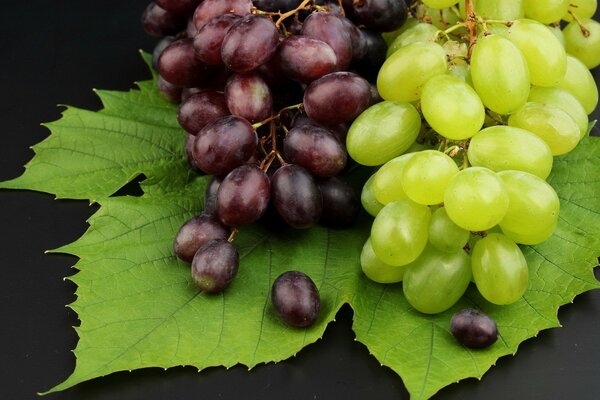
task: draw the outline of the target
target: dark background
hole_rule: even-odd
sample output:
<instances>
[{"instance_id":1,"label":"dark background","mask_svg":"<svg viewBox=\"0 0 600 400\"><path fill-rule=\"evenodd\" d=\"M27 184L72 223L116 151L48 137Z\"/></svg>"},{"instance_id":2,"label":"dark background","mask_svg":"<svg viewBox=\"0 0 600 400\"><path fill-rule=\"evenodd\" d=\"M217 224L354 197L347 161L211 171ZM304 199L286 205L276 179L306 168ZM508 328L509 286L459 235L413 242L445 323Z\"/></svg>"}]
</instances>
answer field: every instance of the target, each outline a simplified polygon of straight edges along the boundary
<instances>
[{"instance_id":1,"label":"dark background","mask_svg":"<svg viewBox=\"0 0 600 400\"><path fill-rule=\"evenodd\" d=\"M39 123L59 119L61 103L95 110L101 106L91 88L126 90L137 80L147 79L150 75L138 54L137 49L151 50L155 41L143 33L139 21L147 0L66 1L2 0L0 13L0 181L22 174L22 167L33 155L29 147L45 138L49 133ZM77 315L64 305L74 301L75 286L62 278L73 274L74 258L60 255L44 255L44 251L71 242L83 234L87 227L85 220L96 210L85 202L55 201L51 195L22 191L1 191L0 197L0 399L34 399L37 391L44 391L65 379L74 368L75 359L70 350L76 346L77 337L71 326L78 325ZM388 368L381 367L362 344L355 342L351 327L352 312L346 306L338 315L337 322L331 323L322 340L301 351L296 357L281 363L257 367L249 372L244 367L208 369L198 374L194 368L154 369L116 374L81 384L64 392L51 395L47 399L238 399L314 399L345 398L409 399L402 380ZM596 379L600 376L600 290L577 296L573 304L560 308L559 317L565 328L540 332L538 339L523 342L516 357L504 357L479 381L470 379L443 389L436 398L453 399L600 399L600 387ZM596 82L600 73L598 67L595 72Z\"/></svg>"}]
</instances>

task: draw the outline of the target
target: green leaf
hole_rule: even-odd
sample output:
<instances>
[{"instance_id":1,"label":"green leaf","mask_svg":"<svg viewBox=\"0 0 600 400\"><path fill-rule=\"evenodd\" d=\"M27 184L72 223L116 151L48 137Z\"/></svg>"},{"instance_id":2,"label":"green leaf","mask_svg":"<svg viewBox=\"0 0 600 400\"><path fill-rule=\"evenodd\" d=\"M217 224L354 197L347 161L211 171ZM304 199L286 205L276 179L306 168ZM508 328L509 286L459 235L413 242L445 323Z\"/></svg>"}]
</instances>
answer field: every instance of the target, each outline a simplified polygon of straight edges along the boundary
<instances>
[{"instance_id":1,"label":"green leaf","mask_svg":"<svg viewBox=\"0 0 600 400\"><path fill-rule=\"evenodd\" d=\"M560 326L557 316L558 307L571 301L578 294L600 286L592 274L600 248L600 198L599 187L600 139L588 137L571 153L556 159L553 173L549 179L561 198L560 220L555 236L539 246L523 248L530 267L530 286L521 300L511 306L495 306L485 301L473 286L453 309L433 317L414 311L404 299L401 285L379 285L363 276L358 261L362 246L369 233L370 221L365 218L352 230L329 230L321 227L300 231L265 223L243 228L235 238L241 257L240 270L232 285L221 295L204 295L194 288L188 266L174 258L171 242L182 223L201 209L202 194L208 179L189 172L183 154L183 132L176 126L174 107L162 100L152 81L138 83L140 89L124 93L98 91L105 108L100 113L68 108L62 119L49 125L53 134L36 148L36 154L22 177L0 184L3 188L24 188L49 192L61 197L84 198L99 202L100 210L89 219L90 229L78 240L54 251L78 256L77 274L69 278L77 284L77 299L71 306L78 314L82 324L76 329L80 339L75 352L77 363L73 375L50 391L64 390L80 382L122 370L189 365L202 369L212 366L243 364L251 368L260 363L284 360L319 338L344 303L353 306L355 335L380 362L398 373L414 399L428 398L447 385L470 376L479 378L503 355L516 353L518 345L543 329ZM307 330L291 329L278 320L270 305L270 286L281 272L294 269L308 273L320 289L322 302L319 320ZM449 332L449 320L454 311L466 306L481 308L497 321L501 335L497 343L488 349L475 351L457 345ZM142 197L109 196L140 173L145 175ZM350 179L357 179L364 170L352 170Z\"/></svg>"}]
</instances>

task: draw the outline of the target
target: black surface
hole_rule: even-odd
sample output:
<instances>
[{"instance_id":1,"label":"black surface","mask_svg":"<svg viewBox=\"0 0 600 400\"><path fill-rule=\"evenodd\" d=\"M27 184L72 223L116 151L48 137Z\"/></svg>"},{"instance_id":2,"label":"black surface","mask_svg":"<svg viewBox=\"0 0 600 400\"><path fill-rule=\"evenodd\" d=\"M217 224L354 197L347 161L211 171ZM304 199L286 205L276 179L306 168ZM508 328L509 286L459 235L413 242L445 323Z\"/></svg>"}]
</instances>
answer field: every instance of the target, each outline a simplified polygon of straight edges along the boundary
<instances>
[{"instance_id":1,"label":"black surface","mask_svg":"<svg viewBox=\"0 0 600 400\"><path fill-rule=\"evenodd\" d=\"M97 109L100 105L91 88L127 90L133 81L150 77L136 50L140 47L150 51L155 40L142 33L138 19L147 1L3 0L0 10L0 135L0 180L16 177L33 154L28 147L44 139L49 132L38 124L59 118L58 103ZM86 230L85 219L95 211L84 202L56 201L49 195L23 191L0 191L0 399L34 399L37 391L46 390L65 379L74 368L74 357L70 350L75 347L77 338L72 326L78 323L76 314L63 306L73 301L75 286L62 278L73 273L74 258L60 255L44 255L44 251L75 240ZM199 374L192 368L176 368L166 371L155 369L116 374L79 385L62 393L50 395L48 399L95 399L272 399L409 399L399 377L389 369L380 367L364 346L355 341L350 328L352 313L345 307L325 333L324 339L300 352L297 357L275 365L260 366L249 372L244 367L208 369ZM600 399L600 387L596 381L600 373L600 290L576 297L574 305L564 306L558 314L564 328L541 332L537 339L522 344L516 357L503 357L481 382L471 379L443 389L436 398L453 399Z\"/></svg>"}]
</instances>

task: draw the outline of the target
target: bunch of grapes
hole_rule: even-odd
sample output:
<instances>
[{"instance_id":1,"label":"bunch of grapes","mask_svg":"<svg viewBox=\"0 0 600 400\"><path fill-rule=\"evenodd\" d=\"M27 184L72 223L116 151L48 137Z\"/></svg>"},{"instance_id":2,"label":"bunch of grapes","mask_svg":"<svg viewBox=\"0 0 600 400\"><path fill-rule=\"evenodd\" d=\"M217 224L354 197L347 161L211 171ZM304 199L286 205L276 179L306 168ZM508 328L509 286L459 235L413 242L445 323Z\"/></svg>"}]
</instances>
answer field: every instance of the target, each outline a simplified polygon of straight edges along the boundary
<instances>
[{"instance_id":1,"label":"bunch of grapes","mask_svg":"<svg viewBox=\"0 0 600 400\"><path fill-rule=\"evenodd\" d=\"M600 23L590 19L598 6L596 0L462 0L425 0L413 2L407 22L398 30L384 35L389 45L386 59L377 76L377 88L384 101L371 106L357 117L347 134L347 149L352 158L363 165L380 167L365 184L361 196L363 206L375 219L361 255L362 270L374 281L386 283L403 281L404 295L414 308L424 313L439 313L456 304L472 279L482 296L493 304L510 304L520 299L528 286L528 265L519 246L542 243L552 235L557 225L559 210L559 197L546 181L551 171L554 157L571 151L588 131L588 116L598 103L598 90L589 69L600 65Z\"/></svg>"},{"instance_id":2,"label":"bunch of grapes","mask_svg":"<svg viewBox=\"0 0 600 400\"><path fill-rule=\"evenodd\" d=\"M337 175L346 169L348 158L345 141L349 123L368 107L380 100L374 83L378 69L385 60L387 46L380 32L397 30L406 20L408 8L404 0L367 0L359 2L330 0L155 0L145 10L141 22L148 33L162 38L154 52L154 63L158 73L158 88L169 101L180 103L177 116L180 125L188 133L185 148L189 163L198 171L214 176L206 188L204 211L183 224L175 240L175 253L181 259L191 263L193 280L200 289L209 293L221 292L230 284L239 267L239 254L232 242L239 227L258 221L265 214L275 214L293 228L308 228L319 222L335 227L344 227L353 223L360 209L360 200L351 187ZM277 279L275 286L289 285L288 289L273 289L273 298L282 315L294 315L290 302L312 302L316 288L309 277L293 273L291 279ZM282 319L301 327L314 320L315 306L295 317Z\"/></svg>"}]
</instances>

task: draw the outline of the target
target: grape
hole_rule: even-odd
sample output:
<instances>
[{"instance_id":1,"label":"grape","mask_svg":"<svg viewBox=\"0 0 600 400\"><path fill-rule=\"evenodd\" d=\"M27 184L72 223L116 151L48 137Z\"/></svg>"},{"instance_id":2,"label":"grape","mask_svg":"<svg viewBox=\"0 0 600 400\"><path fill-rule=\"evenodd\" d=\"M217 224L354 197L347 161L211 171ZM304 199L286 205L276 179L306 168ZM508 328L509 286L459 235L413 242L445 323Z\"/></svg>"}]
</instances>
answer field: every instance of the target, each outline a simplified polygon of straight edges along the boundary
<instances>
[{"instance_id":1,"label":"grape","mask_svg":"<svg viewBox=\"0 0 600 400\"><path fill-rule=\"evenodd\" d=\"M196 165L203 171L208 174L224 174L245 163L256 152L258 139L256 133L248 121L238 116L226 116L217 119L208 124L198 132L193 150L193 155Z\"/></svg>"},{"instance_id":2,"label":"grape","mask_svg":"<svg viewBox=\"0 0 600 400\"><path fill-rule=\"evenodd\" d=\"M514 20L524 18L523 0L476 0L474 6L476 14L484 19L505 20ZM465 17L465 0L460 0L460 11L463 18Z\"/></svg>"},{"instance_id":3,"label":"grape","mask_svg":"<svg viewBox=\"0 0 600 400\"><path fill-rule=\"evenodd\" d=\"M450 252L457 252L464 248L470 237L469 231L460 227L453 222L447 214L445 207L439 207L433 214L429 225L428 234L429 242L436 248L441 251Z\"/></svg>"},{"instance_id":4,"label":"grape","mask_svg":"<svg viewBox=\"0 0 600 400\"><path fill-rule=\"evenodd\" d=\"M335 72L326 75L314 81L306 88L303 101L304 109L310 119L320 124L328 126L335 125L352 120L368 107L371 101L371 91L369 83L363 78L356 74L349 72Z\"/></svg>"},{"instance_id":5,"label":"grape","mask_svg":"<svg viewBox=\"0 0 600 400\"><path fill-rule=\"evenodd\" d=\"M225 87L225 96L228 108L231 113L242 117L253 123L264 120L271 116L273 111L273 98L269 87L259 73L236 73L230 77Z\"/></svg>"},{"instance_id":6,"label":"grape","mask_svg":"<svg viewBox=\"0 0 600 400\"><path fill-rule=\"evenodd\" d=\"M432 78L424 85L421 100L421 108L423 115L431 127L446 138L453 140L463 140L473 136L482 128L485 117L485 109L477 93L464 80L450 75L439 75Z\"/></svg>"},{"instance_id":7,"label":"grape","mask_svg":"<svg viewBox=\"0 0 600 400\"><path fill-rule=\"evenodd\" d=\"M523 0L523 7L525 12L525 16L545 24L548 24L559 21L567 12L570 0Z\"/></svg>"},{"instance_id":8,"label":"grape","mask_svg":"<svg viewBox=\"0 0 600 400\"><path fill-rule=\"evenodd\" d=\"M584 108L587 114L591 114L595 109L598 103L598 89L595 83L593 76L585 65L576 58L570 55L567 55L567 67L565 75L559 83L558 87L563 89L574 95Z\"/></svg>"},{"instance_id":9,"label":"grape","mask_svg":"<svg viewBox=\"0 0 600 400\"><path fill-rule=\"evenodd\" d=\"M374 217L380 212L384 205L379 202L376 198L373 192L373 184L375 175L373 175L364 183L361 193L361 203L363 207L370 215Z\"/></svg>"},{"instance_id":10,"label":"grape","mask_svg":"<svg viewBox=\"0 0 600 400\"><path fill-rule=\"evenodd\" d=\"M600 23L591 19L585 19L580 22L589 32L589 37L584 36L578 23L574 21L568 24L563 31L566 43L566 49L568 53L578 58L584 65L590 69L594 68L600 64Z\"/></svg>"},{"instance_id":11,"label":"grape","mask_svg":"<svg viewBox=\"0 0 600 400\"><path fill-rule=\"evenodd\" d=\"M510 114L522 106L527 100L530 88L530 80L527 64L520 50L510 41L496 34L493 34L479 38L473 49L471 60L471 75L475 90L480 97L484 105L499 114Z\"/></svg>"},{"instance_id":12,"label":"grape","mask_svg":"<svg viewBox=\"0 0 600 400\"><path fill-rule=\"evenodd\" d=\"M394 201L407 198L407 196L404 190L402 179L404 168L408 162L416 153L408 153L397 157L385 163L373 176L372 190L374 195L378 202L384 205L388 204Z\"/></svg>"},{"instance_id":13,"label":"grape","mask_svg":"<svg viewBox=\"0 0 600 400\"><path fill-rule=\"evenodd\" d=\"M459 16L451 8L447 8L439 9L424 6L421 12L418 8L417 10L417 14L420 18L421 13L422 13L424 20L430 21L431 24L439 29L443 30L447 29L452 26L459 22Z\"/></svg>"},{"instance_id":14,"label":"grape","mask_svg":"<svg viewBox=\"0 0 600 400\"><path fill-rule=\"evenodd\" d=\"M157 87L162 96L168 101L172 103L179 103L181 96L182 92L182 88L174 85L166 80L161 76L159 75L157 79Z\"/></svg>"},{"instance_id":15,"label":"grape","mask_svg":"<svg viewBox=\"0 0 600 400\"><path fill-rule=\"evenodd\" d=\"M502 181L494 172L486 168L472 167L459 172L449 182L444 198L444 206L449 217L457 226L470 231L484 231L498 224L506 214L509 204L509 197Z\"/></svg>"},{"instance_id":16,"label":"grape","mask_svg":"<svg viewBox=\"0 0 600 400\"><path fill-rule=\"evenodd\" d=\"M152 65L155 70L157 67L158 59L160 56L163 50L176 40L176 36L165 36L156 44L153 50L152 57Z\"/></svg>"},{"instance_id":17,"label":"grape","mask_svg":"<svg viewBox=\"0 0 600 400\"><path fill-rule=\"evenodd\" d=\"M317 183L323 199L323 207L320 222L328 227L342 228L351 226L355 221L360 210L360 203L354 189L343 180L337 177L331 177L329 178L319 179Z\"/></svg>"},{"instance_id":18,"label":"grape","mask_svg":"<svg viewBox=\"0 0 600 400\"><path fill-rule=\"evenodd\" d=\"M156 4L164 9L177 14L189 13L195 9L202 0L154 0Z\"/></svg>"},{"instance_id":19,"label":"grape","mask_svg":"<svg viewBox=\"0 0 600 400\"><path fill-rule=\"evenodd\" d=\"M534 175L518 171L503 171L497 174L502 179L509 196L509 205L507 213L500 223L503 233L517 243L527 244L531 245L541 243L550 237L554 231L557 223L559 212L559 199L555 191L548 183Z\"/></svg>"},{"instance_id":20,"label":"grape","mask_svg":"<svg viewBox=\"0 0 600 400\"><path fill-rule=\"evenodd\" d=\"M396 283L402 281L404 274L408 267L402 266L394 266L386 264L379 259L374 252L371 243L370 237L364 244L360 257L361 268L364 274L370 279L379 283Z\"/></svg>"},{"instance_id":21,"label":"grape","mask_svg":"<svg viewBox=\"0 0 600 400\"><path fill-rule=\"evenodd\" d=\"M528 101L554 105L560 108L569 114L579 126L581 138L587 134L588 124L588 119L585 110L575 96L563 89L556 87L550 88L532 86Z\"/></svg>"},{"instance_id":22,"label":"grape","mask_svg":"<svg viewBox=\"0 0 600 400\"><path fill-rule=\"evenodd\" d=\"M478 310L472 309L464 309L452 315L451 324L451 332L458 342L470 348L484 348L490 346L497 341L498 334L498 330L495 322L485 314Z\"/></svg>"},{"instance_id":23,"label":"grape","mask_svg":"<svg viewBox=\"0 0 600 400\"><path fill-rule=\"evenodd\" d=\"M549 29L559 41L563 48L566 48L566 43L565 38L563 32L559 26L550 25L546 25Z\"/></svg>"},{"instance_id":24,"label":"grape","mask_svg":"<svg viewBox=\"0 0 600 400\"><path fill-rule=\"evenodd\" d=\"M276 51L279 40L279 33L277 28L270 18L265 16L252 14L241 18L228 31L223 40L221 54L224 63L227 68L237 72L248 72L267 62Z\"/></svg>"},{"instance_id":25,"label":"grape","mask_svg":"<svg viewBox=\"0 0 600 400\"><path fill-rule=\"evenodd\" d=\"M569 0L569 11L573 12L580 20L584 19L588 19L593 17L596 11L597 7L597 0ZM562 19L570 22L574 18L568 13L563 15Z\"/></svg>"},{"instance_id":26,"label":"grape","mask_svg":"<svg viewBox=\"0 0 600 400\"><path fill-rule=\"evenodd\" d=\"M223 180L224 177L222 176L213 175L211 179L207 185L205 189L204 198L204 212L211 214L217 214L217 197L218 189Z\"/></svg>"},{"instance_id":27,"label":"grape","mask_svg":"<svg viewBox=\"0 0 600 400\"><path fill-rule=\"evenodd\" d=\"M538 176L543 179L547 178L552 168L553 160L551 149L544 140L532 133L520 128L499 125L483 129L471 139L467 153L469 162L473 165L488 168L494 171L511 170L518 170L528 172Z\"/></svg>"},{"instance_id":28,"label":"grape","mask_svg":"<svg viewBox=\"0 0 600 400\"><path fill-rule=\"evenodd\" d=\"M399 28L393 31L389 32L382 32L382 36L389 47L397 37L407 30L413 27L421 21L409 15L405 23Z\"/></svg>"},{"instance_id":29,"label":"grape","mask_svg":"<svg viewBox=\"0 0 600 400\"><path fill-rule=\"evenodd\" d=\"M239 15L229 13L211 19L195 34L193 43L196 55L199 59L208 64L213 65L223 65L224 63L221 54L222 44L225 36L233 24L241 18Z\"/></svg>"},{"instance_id":30,"label":"grape","mask_svg":"<svg viewBox=\"0 0 600 400\"><path fill-rule=\"evenodd\" d=\"M403 280L403 292L410 305L422 313L433 314L442 312L453 306L465 292L471 280L471 268L470 257L463 251L449 253L441 251L431 246L427 246L416 260L406 267L406 271Z\"/></svg>"},{"instance_id":31,"label":"grape","mask_svg":"<svg viewBox=\"0 0 600 400\"><path fill-rule=\"evenodd\" d=\"M203 0L194 12L193 17L194 24L197 30L200 31L204 25L214 18L228 13L232 13L237 15L244 16L250 14L253 6L251 0Z\"/></svg>"},{"instance_id":32,"label":"grape","mask_svg":"<svg viewBox=\"0 0 600 400\"><path fill-rule=\"evenodd\" d=\"M423 0L423 3L428 6L432 8L439 9L450 7L458 3L459 0Z\"/></svg>"},{"instance_id":33,"label":"grape","mask_svg":"<svg viewBox=\"0 0 600 400\"><path fill-rule=\"evenodd\" d=\"M565 74L566 68L566 54L564 48L560 42L544 24L531 20L516 20L509 29L509 33L507 37L520 49L527 63L531 82L534 85L547 87L556 86Z\"/></svg>"},{"instance_id":34,"label":"grape","mask_svg":"<svg viewBox=\"0 0 600 400\"><path fill-rule=\"evenodd\" d=\"M578 126L571 116L561 109L553 105L533 102L528 102L520 109L515 113L511 115L508 121L509 126L525 129L537 135L547 143L553 155L559 155L564 154L570 151L579 143L580 137L580 131Z\"/></svg>"},{"instance_id":35,"label":"grape","mask_svg":"<svg viewBox=\"0 0 600 400\"><path fill-rule=\"evenodd\" d=\"M387 46L383 38L380 33L364 29L359 29L360 39L360 46L362 50L360 57L355 57L353 64L353 68L357 70L360 74L362 76L368 80L374 82L376 81L377 73L384 62L386 57Z\"/></svg>"},{"instance_id":36,"label":"grape","mask_svg":"<svg viewBox=\"0 0 600 400\"><path fill-rule=\"evenodd\" d=\"M519 300L526 290L528 282L528 270L527 263L519 247L511 240L502 234L490 233L475 244L472 253L472 263L473 277L479 291L484 298L490 302L499 305L510 304Z\"/></svg>"},{"instance_id":37,"label":"grape","mask_svg":"<svg viewBox=\"0 0 600 400\"><path fill-rule=\"evenodd\" d=\"M167 81L177 86L184 87L194 87L199 86L206 81L211 78L214 74L208 66L196 58L193 47L193 39L182 39L174 42L164 49L158 60L157 67L160 75Z\"/></svg>"},{"instance_id":38,"label":"grape","mask_svg":"<svg viewBox=\"0 0 600 400\"><path fill-rule=\"evenodd\" d=\"M181 103L177 113L177 119L180 125L189 133L195 135L209 123L220 117L229 115L229 111L223 93L211 90L206 90L193 95Z\"/></svg>"},{"instance_id":39,"label":"grape","mask_svg":"<svg viewBox=\"0 0 600 400\"><path fill-rule=\"evenodd\" d=\"M279 214L283 218L286 223L295 228L303 229L311 226L317 223L321 215L323 205L322 196L316 184L310 174L303 167L293 164L287 164L278 169L273 176L271 180L271 192L273 203Z\"/></svg>"},{"instance_id":40,"label":"grape","mask_svg":"<svg viewBox=\"0 0 600 400\"><path fill-rule=\"evenodd\" d=\"M206 293L218 293L223 291L231 282L237 273L239 266L239 255L237 250L234 245L225 240L219 239L215 239L209 241L196 252L191 265L192 277L197 287L202 291Z\"/></svg>"},{"instance_id":41,"label":"grape","mask_svg":"<svg viewBox=\"0 0 600 400\"><path fill-rule=\"evenodd\" d=\"M241 225L246 225L257 221L264 213L269 203L270 195L270 182L267 174L255 165L247 164L236 168L229 173L223 180L218 188L217 197L217 215L223 224L232 227L237 227Z\"/></svg>"},{"instance_id":42,"label":"grape","mask_svg":"<svg viewBox=\"0 0 600 400\"><path fill-rule=\"evenodd\" d=\"M326 177L337 175L345 167L347 159L347 154L343 145L333 133L327 129L313 124L307 124L299 127L292 128L285 137L283 147L286 159L293 164L297 164L305 168L312 174L317 176Z\"/></svg>"},{"instance_id":43,"label":"grape","mask_svg":"<svg viewBox=\"0 0 600 400\"><path fill-rule=\"evenodd\" d=\"M387 51L387 57L391 56L394 52L411 43L431 41L440 31L436 26L426 23L419 23L414 26L406 30L396 37L396 38L390 45Z\"/></svg>"},{"instance_id":44,"label":"grape","mask_svg":"<svg viewBox=\"0 0 600 400\"><path fill-rule=\"evenodd\" d=\"M417 42L406 45L395 52L385 61L380 70L377 79L377 88L382 98L386 100L409 102L420 99L422 87L433 76L446 73L447 69L446 54L443 48L438 44L431 42Z\"/></svg>"},{"instance_id":45,"label":"grape","mask_svg":"<svg viewBox=\"0 0 600 400\"><path fill-rule=\"evenodd\" d=\"M371 242L376 255L384 263L395 266L400 266L408 264L415 260L422 252L427 242L427 233L431 213L428 207L413 202L407 199L401 199L386 205L376 216L371 229Z\"/></svg>"},{"instance_id":46,"label":"grape","mask_svg":"<svg viewBox=\"0 0 600 400\"><path fill-rule=\"evenodd\" d=\"M333 50L336 56L336 70L346 70L350 64L352 57L352 46L351 35L341 16L327 12L313 13L307 17L302 26L301 35L309 37L323 41L329 45Z\"/></svg>"},{"instance_id":47,"label":"grape","mask_svg":"<svg viewBox=\"0 0 600 400\"><path fill-rule=\"evenodd\" d=\"M454 160L447 155L439 151L433 150L425 150L414 154L405 164L400 179L403 189L408 198L417 203L427 205L440 204L443 200L448 183L453 176L457 174L459 170Z\"/></svg>"},{"instance_id":48,"label":"grape","mask_svg":"<svg viewBox=\"0 0 600 400\"><path fill-rule=\"evenodd\" d=\"M360 164L372 166L380 165L405 152L417 138L421 128L421 118L418 112L411 104L398 102L385 101L371 106L356 118L349 129L346 144L349 155Z\"/></svg>"},{"instance_id":49,"label":"grape","mask_svg":"<svg viewBox=\"0 0 600 400\"><path fill-rule=\"evenodd\" d=\"M337 58L332 48L326 43L320 40L300 35L287 38L279 45L278 56L282 71L290 78L301 82L308 83L325 75L334 71L336 67Z\"/></svg>"},{"instance_id":50,"label":"grape","mask_svg":"<svg viewBox=\"0 0 600 400\"><path fill-rule=\"evenodd\" d=\"M286 12L292 10L296 8L301 4L302 0L252 0L255 7L262 11L275 12Z\"/></svg>"},{"instance_id":51,"label":"grape","mask_svg":"<svg viewBox=\"0 0 600 400\"><path fill-rule=\"evenodd\" d=\"M379 31L392 31L400 27L405 22L408 15L408 10L405 2L396 0L361 0L363 1L352 2L352 14L358 25L363 25L367 28Z\"/></svg>"},{"instance_id":52,"label":"grape","mask_svg":"<svg viewBox=\"0 0 600 400\"><path fill-rule=\"evenodd\" d=\"M176 34L177 32L185 27L185 18L182 18L181 16L165 10L152 1L146 8L142 15L142 24L145 32L152 36L159 37Z\"/></svg>"},{"instance_id":53,"label":"grape","mask_svg":"<svg viewBox=\"0 0 600 400\"><path fill-rule=\"evenodd\" d=\"M281 319L290 326L301 328L312 325L317 320L320 306L320 299L319 292L316 286L309 276L302 272L298 271L287 271L277 277L272 286L271 297L274 308Z\"/></svg>"},{"instance_id":54,"label":"grape","mask_svg":"<svg viewBox=\"0 0 600 400\"><path fill-rule=\"evenodd\" d=\"M174 250L177 257L186 262L191 262L197 250L210 240L215 239L226 239L229 234L229 230L214 216L203 211L202 213L190 219L181 227L176 236L174 243Z\"/></svg>"}]
</instances>

